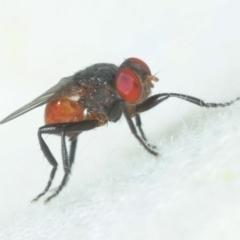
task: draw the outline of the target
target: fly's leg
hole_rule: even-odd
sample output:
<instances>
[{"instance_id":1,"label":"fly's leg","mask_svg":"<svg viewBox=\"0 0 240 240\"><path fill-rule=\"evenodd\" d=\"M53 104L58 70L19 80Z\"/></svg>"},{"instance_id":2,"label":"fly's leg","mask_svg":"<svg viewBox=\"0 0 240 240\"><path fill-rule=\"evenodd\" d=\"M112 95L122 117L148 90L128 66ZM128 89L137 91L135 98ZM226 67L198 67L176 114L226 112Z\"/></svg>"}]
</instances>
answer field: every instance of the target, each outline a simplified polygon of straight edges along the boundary
<instances>
[{"instance_id":1,"label":"fly's leg","mask_svg":"<svg viewBox=\"0 0 240 240\"><path fill-rule=\"evenodd\" d=\"M137 113L135 117L136 125L139 130L140 133L143 140L147 141L146 137L142 129L142 124L140 116L141 115Z\"/></svg>"},{"instance_id":2,"label":"fly's leg","mask_svg":"<svg viewBox=\"0 0 240 240\"><path fill-rule=\"evenodd\" d=\"M76 149L77 143L77 137L75 138L72 140L71 139L70 151L69 158L70 166L72 166L74 162Z\"/></svg>"},{"instance_id":3,"label":"fly's leg","mask_svg":"<svg viewBox=\"0 0 240 240\"><path fill-rule=\"evenodd\" d=\"M50 175L47 185L42 193L40 193L37 197L32 200L32 202L37 202L39 198L46 194L46 193L49 189L51 186L53 180L55 176L55 172L56 174L58 164L51 152L45 141L43 140L42 135L42 128L44 127L40 127L38 131L38 137L41 149L43 152L48 161L52 166L53 167L51 172Z\"/></svg>"},{"instance_id":4,"label":"fly's leg","mask_svg":"<svg viewBox=\"0 0 240 240\"><path fill-rule=\"evenodd\" d=\"M147 99L142 103L136 106L136 113L140 113L149 110L162 102L170 98L170 97L174 97L179 98L186 101L190 102L197 105L201 107L211 108L224 107L228 106L240 100L240 98L238 98L232 101L224 103L206 103L202 100L195 97L183 94L173 93L164 93L160 94L157 94Z\"/></svg>"},{"instance_id":5,"label":"fly's leg","mask_svg":"<svg viewBox=\"0 0 240 240\"><path fill-rule=\"evenodd\" d=\"M125 103L121 100L120 99L118 103L121 108L124 115L126 119L130 129L132 133L135 137L146 150L151 154L155 156L158 156L158 153L152 150L148 145L138 134L135 126L130 116Z\"/></svg>"},{"instance_id":6,"label":"fly's leg","mask_svg":"<svg viewBox=\"0 0 240 240\"><path fill-rule=\"evenodd\" d=\"M58 187L52 195L45 200L45 203L49 202L53 197L57 196L62 189L66 184L68 180L69 176L69 175L71 172L71 165L70 158L68 156L66 145L66 141L65 137L66 133L63 129L62 131L61 138L61 142L62 156L64 172L64 176L59 187Z\"/></svg>"},{"instance_id":7,"label":"fly's leg","mask_svg":"<svg viewBox=\"0 0 240 240\"><path fill-rule=\"evenodd\" d=\"M157 147L153 145L149 143L148 142L148 141L142 128L142 124L141 120L140 115L138 112L135 117L136 125L138 129L143 140L146 141L151 148L155 148Z\"/></svg>"},{"instance_id":8,"label":"fly's leg","mask_svg":"<svg viewBox=\"0 0 240 240\"><path fill-rule=\"evenodd\" d=\"M51 165L53 166L48 183L44 191L37 196L33 201L36 201L48 191L51 185L57 169L57 163L51 152L42 137L42 134L61 134L61 147L63 166L65 173L60 185L52 195L46 199L45 203L49 202L53 197L57 196L62 189L66 184L69 176L72 164L74 160L75 153L77 141L77 139L72 140L70 150L70 155L68 156L66 145L66 133L74 133L86 131L98 127L98 120L88 120L86 121L76 122L64 123L60 123L47 125L39 128L38 135L41 148L45 156Z\"/></svg>"},{"instance_id":9,"label":"fly's leg","mask_svg":"<svg viewBox=\"0 0 240 240\"><path fill-rule=\"evenodd\" d=\"M136 106L135 111L136 109L136 118L138 118L140 112L141 113L147 111L151 109L171 97L175 97L189 102L197 105L201 107L211 108L224 107L228 106L240 100L240 98L235 99L235 100L224 103L207 103L202 100L195 97L183 94L173 93L163 93L161 94L157 94L147 99L142 103ZM129 126L131 130L134 135L149 153L155 155L158 154L153 151L150 151L142 142L136 132L136 130L132 124L132 121L123 102L120 103L121 107L122 105L123 112L128 122ZM146 138L144 134L145 133L141 133L141 123L140 120L137 124L137 128L138 127L142 137L145 141ZM136 119L137 121L140 119Z\"/></svg>"}]
</instances>

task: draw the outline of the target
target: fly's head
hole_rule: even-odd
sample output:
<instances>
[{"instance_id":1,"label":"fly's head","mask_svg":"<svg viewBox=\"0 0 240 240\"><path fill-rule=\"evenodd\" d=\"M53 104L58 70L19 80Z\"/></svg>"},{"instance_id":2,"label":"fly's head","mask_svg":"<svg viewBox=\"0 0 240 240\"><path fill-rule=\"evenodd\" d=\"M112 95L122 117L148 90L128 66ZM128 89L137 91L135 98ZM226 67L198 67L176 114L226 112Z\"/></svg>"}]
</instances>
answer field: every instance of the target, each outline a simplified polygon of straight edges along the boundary
<instances>
[{"instance_id":1,"label":"fly's head","mask_svg":"<svg viewBox=\"0 0 240 240\"><path fill-rule=\"evenodd\" d=\"M152 75L150 69L146 63L141 60L137 58L127 58L120 66L118 72L115 79L115 83L116 89L121 98L128 104L132 105L136 105L143 102L151 94L151 90L154 86L152 81L157 82L158 78Z\"/></svg>"}]
</instances>

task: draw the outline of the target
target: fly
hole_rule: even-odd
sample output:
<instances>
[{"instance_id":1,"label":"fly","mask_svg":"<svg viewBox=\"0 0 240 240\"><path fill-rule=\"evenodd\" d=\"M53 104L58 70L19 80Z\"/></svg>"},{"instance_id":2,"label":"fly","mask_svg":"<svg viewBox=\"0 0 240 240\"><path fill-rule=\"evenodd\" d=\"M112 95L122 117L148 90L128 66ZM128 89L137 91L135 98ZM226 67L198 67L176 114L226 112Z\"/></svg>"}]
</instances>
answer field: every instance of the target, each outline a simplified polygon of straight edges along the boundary
<instances>
[{"instance_id":1,"label":"fly","mask_svg":"<svg viewBox=\"0 0 240 240\"><path fill-rule=\"evenodd\" d=\"M66 184L69 177L74 160L78 137L82 132L91 130L104 125L108 122L117 122L123 114L133 135L146 150L152 155L157 156L158 154L152 146L147 143L147 139L142 128L141 123L140 114L151 109L169 98L174 97L187 101L202 107L212 108L229 106L240 98L230 102L222 103L206 103L198 98L183 94L175 93L163 93L150 96L153 83L158 81L157 77L151 74L150 68L145 62L137 58L127 58L119 67L113 64L103 63L95 64L84 69L71 76L63 78L57 84L41 95L32 101L3 119L0 124L7 122L25 113L42 105L46 104L45 111L45 125L38 129L38 137L41 149L46 158L52 167L49 179L45 188L33 201L35 202L48 192L56 173L58 164L55 158L51 152L43 137L44 134L58 134L61 138L61 147L64 175L61 183L54 193L45 200L46 203L59 194L59 193ZM68 154L66 144L66 137L69 137L70 143L70 150ZM134 117L136 121L136 126L133 121Z\"/></svg>"}]
</instances>

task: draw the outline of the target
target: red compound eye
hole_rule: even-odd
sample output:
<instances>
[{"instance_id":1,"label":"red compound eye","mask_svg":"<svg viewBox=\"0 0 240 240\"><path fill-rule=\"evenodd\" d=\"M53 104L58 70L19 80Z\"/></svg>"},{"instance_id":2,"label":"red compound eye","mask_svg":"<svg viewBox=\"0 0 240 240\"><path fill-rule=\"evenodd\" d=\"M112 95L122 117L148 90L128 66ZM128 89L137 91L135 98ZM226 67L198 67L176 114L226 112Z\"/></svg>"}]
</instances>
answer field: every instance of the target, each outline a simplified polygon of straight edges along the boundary
<instances>
[{"instance_id":1,"label":"red compound eye","mask_svg":"<svg viewBox=\"0 0 240 240\"><path fill-rule=\"evenodd\" d=\"M131 62L138 64L144 68L150 76L151 74L151 73L150 69L147 64L143 61L137 58L131 57L133 58L126 59L129 60Z\"/></svg>"},{"instance_id":2,"label":"red compound eye","mask_svg":"<svg viewBox=\"0 0 240 240\"><path fill-rule=\"evenodd\" d=\"M142 87L141 82L136 74L132 71L127 68L122 68L118 73L116 77L116 88L118 92L118 93L122 98L122 99L128 103L136 103L140 98L142 94Z\"/></svg>"}]
</instances>

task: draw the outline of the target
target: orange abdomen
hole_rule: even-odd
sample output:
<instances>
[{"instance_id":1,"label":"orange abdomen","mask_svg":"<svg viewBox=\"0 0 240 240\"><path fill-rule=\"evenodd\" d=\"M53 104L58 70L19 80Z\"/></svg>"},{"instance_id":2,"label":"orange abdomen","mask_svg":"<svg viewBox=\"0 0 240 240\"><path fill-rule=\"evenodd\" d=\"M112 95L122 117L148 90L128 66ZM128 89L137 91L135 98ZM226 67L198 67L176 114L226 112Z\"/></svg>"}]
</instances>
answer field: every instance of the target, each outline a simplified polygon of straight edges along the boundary
<instances>
[{"instance_id":1,"label":"orange abdomen","mask_svg":"<svg viewBox=\"0 0 240 240\"><path fill-rule=\"evenodd\" d=\"M68 98L62 98L51 101L47 104L45 110L45 124L63 123L66 122L76 122L80 121L85 120L84 111L85 110L84 106L80 103L76 101L74 101Z\"/></svg>"}]
</instances>

